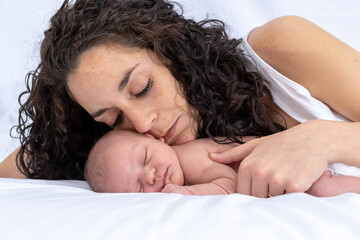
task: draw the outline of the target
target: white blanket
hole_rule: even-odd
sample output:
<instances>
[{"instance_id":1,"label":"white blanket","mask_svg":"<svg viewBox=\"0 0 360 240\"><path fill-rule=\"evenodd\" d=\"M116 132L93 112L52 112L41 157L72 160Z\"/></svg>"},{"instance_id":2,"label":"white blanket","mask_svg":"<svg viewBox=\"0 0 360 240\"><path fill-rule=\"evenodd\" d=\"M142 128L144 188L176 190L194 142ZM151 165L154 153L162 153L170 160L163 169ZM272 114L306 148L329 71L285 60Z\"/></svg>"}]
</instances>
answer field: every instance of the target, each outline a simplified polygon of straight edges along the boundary
<instances>
[{"instance_id":1,"label":"white blanket","mask_svg":"<svg viewBox=\"0 0 360 240\"><path fill-rule=\"evenodd\" d=\"M175 194L100 194L92 192L84 181L57 181L0 179L0 239L164 239L310 239L360 239L360 195L351 193L329 198L316 198L302 193L285 195L268 199L262 199L236 194L224 196L183 196ZM8 136L9 128L17 122L17 97L24 88L24 77L27 72L35 68L38 63L39 44L49 19L54 12L61 4L62 0L24 0L10 1L0 0L0 73L0 161L18 146L18 142ZM297 15L306 17L355 48L360 49L360 1L356 0L306 0L302 1L296 0L181 0L184 6L185 15L200 20L208 13L210 18L220 18L226 22L232 36L243 37L253 28L281 15Z\"/></svg>"}]
</instances>

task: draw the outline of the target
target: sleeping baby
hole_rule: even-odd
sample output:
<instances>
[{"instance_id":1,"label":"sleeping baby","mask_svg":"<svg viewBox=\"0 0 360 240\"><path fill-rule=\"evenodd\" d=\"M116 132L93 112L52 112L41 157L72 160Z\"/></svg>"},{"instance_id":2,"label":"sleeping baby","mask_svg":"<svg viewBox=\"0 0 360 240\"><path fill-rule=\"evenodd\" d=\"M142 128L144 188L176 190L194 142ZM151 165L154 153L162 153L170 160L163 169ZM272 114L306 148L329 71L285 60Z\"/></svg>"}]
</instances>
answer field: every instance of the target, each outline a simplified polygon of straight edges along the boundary
<instances>
[{"instance_id":1,"label":"sleeping baby","mask_svg":"<svg viewBox=\"0 0 360 240\"><path fill-rule=\"evenodd\" d=\"M186 195L211 195L236 193L237 172L240 162L227 165L212 161L209 157L209 153L216 152L222 152L238 145L237 143L221 144L216 143L210 139L199 139L177 146L170 146L150 136L123 130L113 130L102 137L91 150L85 168L85 177L92 189L97 192L151 192L178 193ZM332 196L347 192L353 192L360 193L360 177L335 175L326 170L306 193L317 196ZM249 141L255 137L244 137L243 142Z\"/></svg>"}]
</instances>

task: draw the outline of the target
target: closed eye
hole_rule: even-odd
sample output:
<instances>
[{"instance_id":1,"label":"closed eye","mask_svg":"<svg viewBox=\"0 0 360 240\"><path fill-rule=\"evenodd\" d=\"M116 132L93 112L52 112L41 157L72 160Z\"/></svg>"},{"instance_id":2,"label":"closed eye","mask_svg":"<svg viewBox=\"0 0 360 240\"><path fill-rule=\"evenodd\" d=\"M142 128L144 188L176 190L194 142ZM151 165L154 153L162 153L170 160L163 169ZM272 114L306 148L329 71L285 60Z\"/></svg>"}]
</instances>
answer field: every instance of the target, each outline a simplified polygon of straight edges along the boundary
<instances>
[{"instance_id":1,"label":"closed eye","mask_svg":"<svg viewBox=\"0 0 360 240\"><path fill-rule=\"evenodd\" d=\"M135 95L136 98L139 98L146 95L152 87L153 86L153 82L152 79L149 78L147 84L143 90Z\"/></svg>"},{"instance_id":2,"label":"closed eye","mask_svg":"<svg viewBox=\"0 0 360 240\"><path fill-rule=\"evenodd\" d=\"M147 147L145 150L145 153L143 165L145 166L147 158Z\"/></svg>"},{"instance_id":3,"label":"closed eye","mask_svg":"<svg viewBox=\"0 0 360 240\"><path fill-rule=\"evenodd\" d=\"M147 158L147 149L146 147L144 152L145 152L143 164L143 166L145 166L147 161L146 162ZM140 184L140 188L139 191L140 193L144 192L144 189L142 184Z\"/></svg>"}]
</instances>

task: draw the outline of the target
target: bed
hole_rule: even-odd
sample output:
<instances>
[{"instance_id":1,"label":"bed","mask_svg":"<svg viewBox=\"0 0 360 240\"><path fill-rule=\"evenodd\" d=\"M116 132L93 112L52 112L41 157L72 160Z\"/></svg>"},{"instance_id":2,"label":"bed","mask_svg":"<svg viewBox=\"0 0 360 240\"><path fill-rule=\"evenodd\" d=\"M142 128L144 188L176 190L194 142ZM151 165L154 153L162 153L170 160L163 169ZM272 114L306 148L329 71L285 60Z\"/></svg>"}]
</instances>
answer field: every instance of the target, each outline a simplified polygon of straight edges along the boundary
<instances>
[{"instance_id":1,"label":"bed","mask_svg":"<svg viewBox=\"0 0 360 240\"><path fill-rule=\"evenodd\" d=\"M116 194L93 193L85 181L63 181L8 179L0 178L0 239L209 239L360 239L360 195L351 193L329 198L316 198L303 193L298 193L263 199L237 194L222 196L184 196L176 194L163 194L159 193L143 194L120 193ZM0 1L0 71L2 75L0 79L0 162L18 146L17 140L9 137L9 130L17 121L17 97L24 87L24 77L27 71L34 69L38 61L39 43L49 18L61 4L61 0L20 0L16 1ZM199 20L206 17L222 19L228 26L231 36L243 37L253 28L273 18L284 15L297 15L308 18L353 47L360 50L360 2L356 0L343 1L339 0L306 0L302 1L294 0L179 0L183 5L186 16Z\"/></svg>"}]
</instances>

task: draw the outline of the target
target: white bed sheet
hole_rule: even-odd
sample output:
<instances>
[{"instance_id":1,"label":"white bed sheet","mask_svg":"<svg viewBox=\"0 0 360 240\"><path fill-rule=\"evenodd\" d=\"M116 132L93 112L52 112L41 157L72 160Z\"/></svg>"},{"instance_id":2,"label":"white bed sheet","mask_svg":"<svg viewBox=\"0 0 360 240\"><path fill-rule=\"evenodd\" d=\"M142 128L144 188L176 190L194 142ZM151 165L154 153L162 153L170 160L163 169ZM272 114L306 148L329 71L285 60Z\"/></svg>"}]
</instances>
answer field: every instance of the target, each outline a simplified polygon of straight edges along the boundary
<instances>
[{"instance_id":1,"label":"white bed sheet","mask_svg":"<svg viewBox=\"0 0 360 240\"><path fill-rule=\"evenodd\" d=\"M223 196L184 196L176 194L164 194L160 193L144 194L101 194L92 192L84 181L56 181L0 179L0 239L138 239L209 239L328 239L359 239L360 233L359 225L360 221L360 196L355 194L344 194L340 196L328 198L316 198L302 193L285 195L268 199L263 199L235 194Z\"/></svg>"},{"instance_id":2,"label":"white bed sheet","mask_svg":"<svg viewBox=\"0 0 360 240\"><path fill-rule=\"evenodd\" d=\"M85 181L59 181L0 179L0 239L222 239L360 239L360 195L351 193L329 198L315 198L302 193L286 195L269 199L262 199L236 194L225 196L184 196L173 194L98 194L90 191ZM61 0L27 0L10 1L0 0L0 71L2 75L0 81L0 161L18 146L18 142L8 136L9 128L17 122L17 96L24 88L24 75L30 70L35 68L38 61L39 43L49 18L61 4ZM360 1L354 0L306 0L302 1L294 0L179 0L184 6L185 14L198 20L204 18L208 12L210 18L220 18L228 24L231 36L243 37L253 28L281 15L297 15L306 17L355 48L360 49Z\"/></svg>"}]
</instances>

